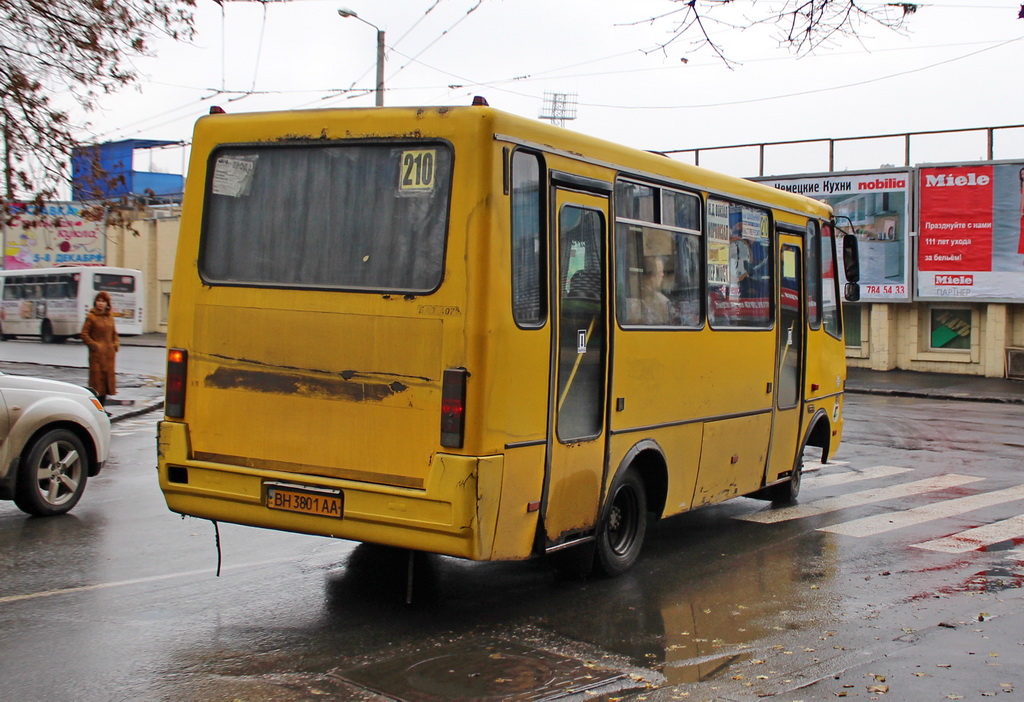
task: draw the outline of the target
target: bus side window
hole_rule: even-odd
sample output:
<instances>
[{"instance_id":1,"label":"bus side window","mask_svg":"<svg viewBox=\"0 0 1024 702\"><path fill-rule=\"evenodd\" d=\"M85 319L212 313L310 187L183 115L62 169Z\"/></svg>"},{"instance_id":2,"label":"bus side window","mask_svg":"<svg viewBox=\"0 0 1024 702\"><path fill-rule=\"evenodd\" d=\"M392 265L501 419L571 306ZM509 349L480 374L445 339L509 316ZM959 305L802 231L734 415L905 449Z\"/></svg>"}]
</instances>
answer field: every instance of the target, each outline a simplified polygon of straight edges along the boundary
<instances>
[{"instance_id":1,"label":"bus side window","mask_svg":"<svg viewBox=\"0 0 1024 702\"><path fill-rule=\"evenodd\" d=\"M700 199L695 195L662 187L620 180L616 186L616 245L618 253L617 292L617 313L619 324L626 326L683 327L699 327L702 322Z\"/></svg>"},{"instance_id":2,"label":"bus side window","mask_svg":"<svg viewBox=\"0 0 1024 702\"><path fill-rule=\"evenodd\" d=\"M770 218L767 210L710 198L708 202L709 239L708 244L708 313L713 327L722 328L734 327L768 329L773 325L773 307L771 298L774 287L773 255L771 251Z\"/></svg>"},{"instance_id":3,"label":"bus side window","mask_svg":"<svg viewBox=\"0 0 1024 702\"><path fill-rule=\"evenodd\" d=\"M513 153L511 168L511 200L512 230L511 234L512 306L514 319L519 326L534 327L542 326L545 320L547 301L545 284L546 278L546 244L544 234L544 214L541 177L542 165L538 155L518 150Z\"/></svg>"},{"instance_id":4,"label":"bus side window","mask_svg":"<svg viewBox=\"0 0 1024 702\"><path fill-rule=\"evenodd\" d=\"M812 220L807 223L804 247L806 263L805 268L805 280L807 315L808 326L812 329L819 329L821 325L822 299L822 278L821 274L822 244L817 221Z\"/></svg>"}]
</instances>

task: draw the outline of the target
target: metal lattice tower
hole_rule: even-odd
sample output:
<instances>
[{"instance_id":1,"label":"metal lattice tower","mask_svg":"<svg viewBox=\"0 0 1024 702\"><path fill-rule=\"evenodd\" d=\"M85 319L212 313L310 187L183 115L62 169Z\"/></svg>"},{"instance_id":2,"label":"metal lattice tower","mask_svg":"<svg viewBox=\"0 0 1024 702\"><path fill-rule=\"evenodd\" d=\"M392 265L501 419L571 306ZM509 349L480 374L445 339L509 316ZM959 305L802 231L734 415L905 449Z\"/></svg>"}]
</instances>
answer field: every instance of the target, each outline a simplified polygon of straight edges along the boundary
<instances>
[{"instance_id":1,"label":"metal lattice tower","mask_svg":"<svg viewBox=\"0 0 1024 702\"><path fill-rule=\"evenodd\" d=\"M578 97L577 93L561 93L545 92L544 103L539 119L550 121L553 125L565 127L565 121L577 119L577 105Z\"/></svg>"}]
</instances>

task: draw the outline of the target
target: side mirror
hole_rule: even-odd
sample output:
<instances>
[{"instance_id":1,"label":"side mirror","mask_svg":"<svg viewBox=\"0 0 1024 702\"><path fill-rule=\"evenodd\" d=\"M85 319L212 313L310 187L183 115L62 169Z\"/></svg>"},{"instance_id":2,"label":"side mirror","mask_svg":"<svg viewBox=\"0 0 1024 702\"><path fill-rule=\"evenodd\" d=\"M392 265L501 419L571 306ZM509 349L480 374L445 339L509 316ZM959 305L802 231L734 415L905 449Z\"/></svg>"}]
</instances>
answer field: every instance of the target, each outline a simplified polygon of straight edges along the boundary
<instances>
[{"instance_id":1,"label":"side mirror","mask_svg":"<svg viewBox=\"0 0 1024 702\"><path fill-rule=\"evenodd\" d=\"M860 288L858 283L846 282L844 290L844 297L847 302L854 303L860 301Z\"/></svg>"},{"instance_id":2,"label":"side mirror","mask_svg":"<svg viewBox=\"0 0 1024 702\"><path fill-rule=\"evenodd\" d=\"M852 234L846 234L843 238L842 245L844 269L846 280L850 283L859 283L860 276L859 269L859 263L858 242L856 236Z\"/></svg>"}]
</instances>

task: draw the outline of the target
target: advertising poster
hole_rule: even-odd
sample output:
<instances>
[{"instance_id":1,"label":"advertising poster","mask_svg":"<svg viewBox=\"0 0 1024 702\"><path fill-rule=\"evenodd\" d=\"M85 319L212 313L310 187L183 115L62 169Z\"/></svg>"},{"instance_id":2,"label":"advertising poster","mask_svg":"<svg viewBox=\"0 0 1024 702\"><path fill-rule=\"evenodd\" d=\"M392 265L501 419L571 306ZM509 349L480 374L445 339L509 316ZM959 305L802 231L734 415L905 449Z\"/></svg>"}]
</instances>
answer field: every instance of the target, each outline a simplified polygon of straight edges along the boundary
<instances>
[{"instance_id":1,"label":"advertising poster","mask_svg":"<svg viewBox=\"0 0 1024 702\"><path fill-rule=\"evenodd\" d=\"M4 270L15 270L45 268L66 265L105 265L105 229L103 221L96 221L83 217L81 204L74 202L46 202L41 208L34 204L20 203L11 205L10 221L3 226L4 244Z\"/></svg>"},{"instance_id":2,"label":"advertising poster","mask_svg":"<svg viewBox=\"0 0 1024 702\"><path fill-rule=\"evenodd\" d=\"M856 233L859 247L861 299L865 301L909 301L911 294L909 282L911 259L908 234L911 176L909 170L833 174L787 178L756 179L764 184L824 201L833 206L840 230Z\"/></svg>"},{"instance_id":3,"label":"advertising poster","mask_svg":"<svg viewBox=\"0 0 1024 702\"><path fill-rule=\"evenodd\" d=\"M920 299L974 299L1018 301L1024 299L1024 163L988 163L938 167L919 168L919 231L917 288Z\"/></svg>"}]
</instances>

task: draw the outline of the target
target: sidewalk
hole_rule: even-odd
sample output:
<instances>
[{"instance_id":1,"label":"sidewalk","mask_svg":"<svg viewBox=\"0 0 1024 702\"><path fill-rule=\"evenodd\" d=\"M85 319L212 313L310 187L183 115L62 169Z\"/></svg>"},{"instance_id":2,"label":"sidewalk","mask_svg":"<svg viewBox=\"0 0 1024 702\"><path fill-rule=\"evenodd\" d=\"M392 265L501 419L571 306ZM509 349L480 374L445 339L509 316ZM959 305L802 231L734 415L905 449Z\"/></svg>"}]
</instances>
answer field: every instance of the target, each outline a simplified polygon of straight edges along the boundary
<instances>
[{"instance_id":1,"label":"sidewalk","mask_svg":"<svg viewBox=\"0 0 1024 702\"><path fill-rule=\"evenodd\" d=\"M1024 404L1024 381L952 374L925 373L901 370L879 371L861 368L849 368L846 390L853 393L952 400Z\"/></svg>"},{"instance_id":2,"label":"sidewalk","mask_svg":"<svg viewBox=\"0 0 1024 702\"><path fill-rule=\"evenodd\" d=\"M164 398L164 377L117 372L118 394L110 398L118 403L106 405L112 423L118 422L162 409ZM66 382L85 387L88 386L88 369L84 367L61 366L22 362L0 361L0 371L6 374L38 377ZM121 338L121 345L126 346L166 346L166 337L162 334L146 334L138 336Z\"/></svg>"}]
</instances>

